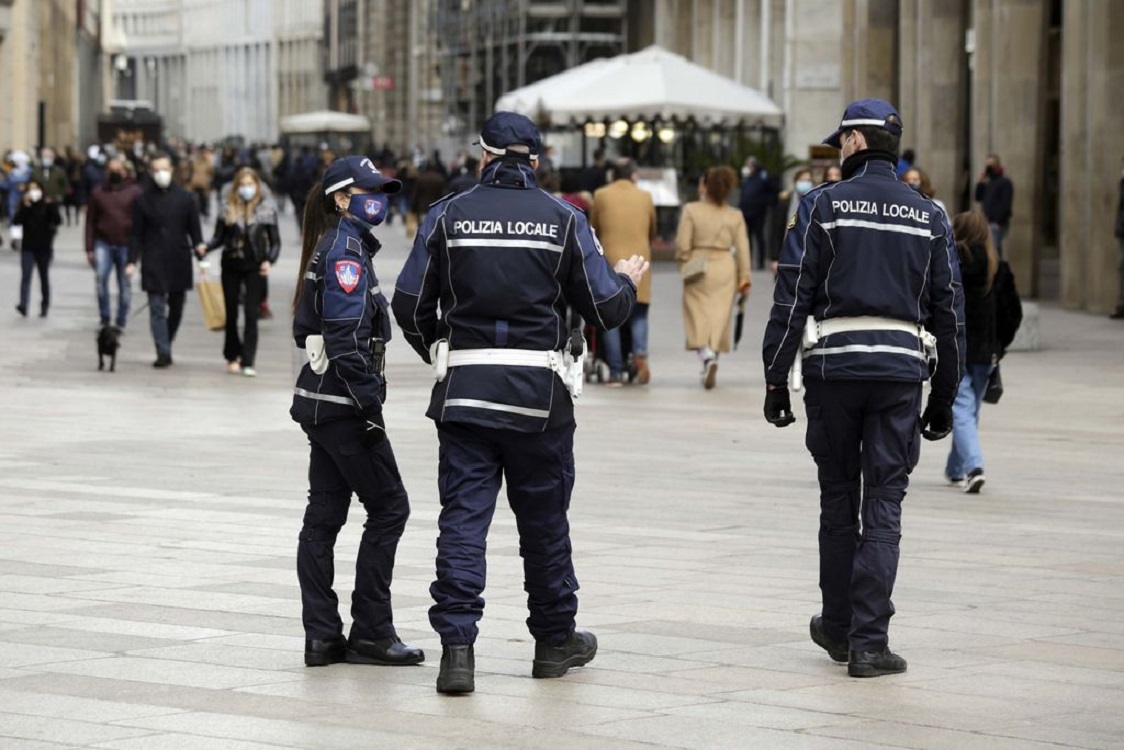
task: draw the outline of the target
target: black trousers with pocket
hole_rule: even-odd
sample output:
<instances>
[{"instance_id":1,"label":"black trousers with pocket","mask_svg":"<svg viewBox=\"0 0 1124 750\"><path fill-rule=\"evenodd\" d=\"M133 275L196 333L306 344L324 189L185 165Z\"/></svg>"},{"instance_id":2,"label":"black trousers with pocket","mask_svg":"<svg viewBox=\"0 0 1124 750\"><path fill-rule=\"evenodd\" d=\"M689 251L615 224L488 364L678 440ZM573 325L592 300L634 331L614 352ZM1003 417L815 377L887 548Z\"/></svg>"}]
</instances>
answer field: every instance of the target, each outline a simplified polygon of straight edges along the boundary
<instances>
[{"instance_id":1,"label":"black trousers with pocket","mask_svg":"<svg viewBox=\"0 0 1124 750\"><path fill-rule=\"evenodd\" d=\"M849 640L852 651L875 651L888 646L888 623L895 611L891 599L898 566L901 531L901 507L908 485L909 475L919 459L921 384L877 381L824 381L807 378L805 401L808 422L806 444L817 465L821 505L819 538L820 572L824 628L832 637Z\"/></svg>"}]
</instances>

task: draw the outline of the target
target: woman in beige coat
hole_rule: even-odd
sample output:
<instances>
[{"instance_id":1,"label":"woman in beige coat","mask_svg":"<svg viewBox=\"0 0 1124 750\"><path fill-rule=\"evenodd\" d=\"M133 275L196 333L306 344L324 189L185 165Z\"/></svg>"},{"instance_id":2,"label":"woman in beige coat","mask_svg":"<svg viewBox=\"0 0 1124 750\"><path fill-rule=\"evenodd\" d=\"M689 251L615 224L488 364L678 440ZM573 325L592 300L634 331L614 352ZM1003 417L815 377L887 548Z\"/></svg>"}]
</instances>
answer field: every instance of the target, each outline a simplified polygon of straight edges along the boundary
<instances>
[{"instance_id":1,"label":"woman in beige coat","mask_svg":"<svg viewBox=\"0 0 1124 750\"><path fill-rule=\"evenodd\" d=\"M740 211L728 205L726 201L736 182L736 174L728 167L709 168L699 182L700 200L685 205L676 237L676 257L681 266L695 258L706 258L706 271L697 279L684 281L683 304L687 349L696 351L702 363L701 380L706 389L715 387L719 353L730 351L732 308L736 295L748 295L751 283L747 229Z\"/></svg>"}]
</instances>

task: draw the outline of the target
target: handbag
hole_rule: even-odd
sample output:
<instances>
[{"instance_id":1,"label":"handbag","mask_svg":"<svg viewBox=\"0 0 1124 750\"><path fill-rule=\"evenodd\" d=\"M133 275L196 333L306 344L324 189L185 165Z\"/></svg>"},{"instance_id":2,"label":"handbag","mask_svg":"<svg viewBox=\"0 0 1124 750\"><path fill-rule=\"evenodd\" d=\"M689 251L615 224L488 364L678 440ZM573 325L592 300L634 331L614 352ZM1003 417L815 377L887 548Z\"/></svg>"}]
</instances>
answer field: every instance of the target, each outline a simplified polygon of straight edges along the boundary
<instances>
[{"instance_id":1,"label":"handbag","mask_svg":"<svg viewBox=\"0 0 1124 750\"><path fill-rule=\"evenodd\" d=\"M1003 385L1001 377L999 365L997 364L990 374L982 400L986 403L995 404L999 402L1003 394Z\"/></svg>"},{"instance_id":2,"label":"handbag","mask_svg":"<svg viewBox=\"0 0 1124 750\"><path fill-rule=\"evenodd\" d=\"M210 331L224 330L226 319L225 305L221 283L208 275L205 269L201 264L200 274L196 287L203 314L204 324Z\"/></svg>"},{"instance_id":3,"label":"handbag","mask_svg":"<svg viewBox=\"0 0 1124 750\"><path fill-rule=\"evenodd\" d=\"M693 253L690 259L684 262L679 265L679 273L684 284L689 284L699 280L705 275L707 268L707 259L706 255Z\"/></svg>"}]
</instances>

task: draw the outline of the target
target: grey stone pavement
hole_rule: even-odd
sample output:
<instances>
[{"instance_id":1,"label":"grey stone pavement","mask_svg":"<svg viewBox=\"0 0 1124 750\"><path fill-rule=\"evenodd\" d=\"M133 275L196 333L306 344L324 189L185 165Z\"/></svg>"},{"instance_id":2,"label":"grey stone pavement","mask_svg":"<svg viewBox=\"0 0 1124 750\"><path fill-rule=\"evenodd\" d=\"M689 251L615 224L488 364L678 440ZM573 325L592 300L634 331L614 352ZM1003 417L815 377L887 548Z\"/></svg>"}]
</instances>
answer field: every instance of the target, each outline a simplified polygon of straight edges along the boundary
<instances>
[{"instance_id":1,"label":"grey stone pavement","mask_svg":"<svg viewBox=\"0 0 1124 750\"><path fill-rule=\"evenodd\" d=\"M817 490L801 424L781 432L763 422L759 345L772 285L758 276L742 349L722 359L717 390L701 390L694 356L683 351L678 282L671 265L655 268L651 385L614 391L592 387L579 403L578 482L572 508L575 561L582 586L579 624L598 633L597 660L560 680L533 680L513 514L501 501L491 535L486 612L477 646L477 693L454 699L434 693L440 647L427 622L437 516L435 431L424 415L430 375L399 337L390 347L388 425L414 509L399 550L394 589L398 632L428 652L420 668L304 667L294 555L304 502L307 445L287 414L295 359L283 313L296 271L296 232L287 217L284 255L272 283L278 319L264 323L257 380L224 374L220 334L205 331L194 294L169 370L155 372L146 311L131 322L115 374L96 371L94 290L75 229L62 230L53 267L56 301L47 320L16 318L18 257L0 252L0 421L0 748L869 748L1124 748L1124 325L1043 306L1041 352L1012 354L1004 365L1007 393L999 406L985 406L982 431L989 480L981 496L967 496L941 482L947 443L926 443L906 504L892 643L911 663L906 675L855 681L807 639L807 619L817 611ZM357 502L338 544L338 587L346 606L362 516ZM378 259L386 288L404 260L407 244L395 224Z\"/></svg>"}]
</instances>

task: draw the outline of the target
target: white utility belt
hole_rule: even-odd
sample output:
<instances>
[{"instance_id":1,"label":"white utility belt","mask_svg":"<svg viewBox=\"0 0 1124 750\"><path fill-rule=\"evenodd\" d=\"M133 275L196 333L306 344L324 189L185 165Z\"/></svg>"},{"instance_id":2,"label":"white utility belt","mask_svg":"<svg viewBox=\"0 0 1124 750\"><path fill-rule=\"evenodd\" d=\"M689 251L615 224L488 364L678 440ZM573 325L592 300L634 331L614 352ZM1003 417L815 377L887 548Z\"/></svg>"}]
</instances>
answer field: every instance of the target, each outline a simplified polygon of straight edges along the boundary
<instances>
[{"instance_id":1,"label":"white utility belt","mask_svg":"<svg viewBox=\"0 0 1124 750\"><path fill-rule=\"evenodd\" d=\"M432 345L430 350L435 380L440 383L444 380L450 368L477 365L531 367L549 369L558 374L573 397L581 396L584 379L584 353L576 358L568 352L499 348L485 348L450 351L447 340L443 339Z\"/></svg>"},{"instance_id":2,"label":"white utility belt","mask_svg":"<svg viewBox=\"0 0 1124 750\"><path fill-rule=\"evenodd\" d=\"M802 363L807 351L813 348L821 339L834 334L868 331L895 331L911 334L920 340L928 359L936 360L936 338L920 324L882 317L866 316L827 319L818 321L809 315L805 326L801 342L801 349L794 361L789 377L790 390L799 391L802 387Z\"/></svg>"}]
</instances>

